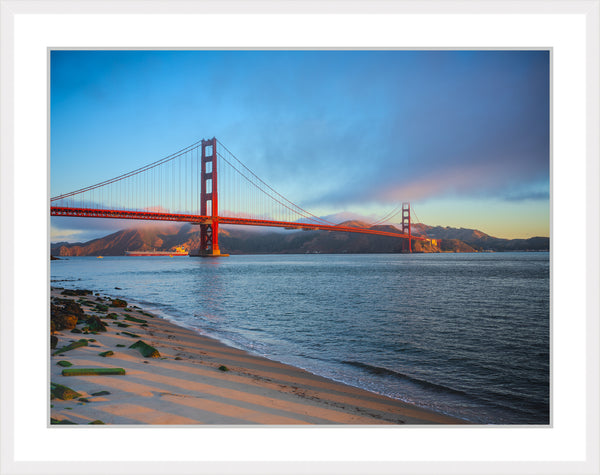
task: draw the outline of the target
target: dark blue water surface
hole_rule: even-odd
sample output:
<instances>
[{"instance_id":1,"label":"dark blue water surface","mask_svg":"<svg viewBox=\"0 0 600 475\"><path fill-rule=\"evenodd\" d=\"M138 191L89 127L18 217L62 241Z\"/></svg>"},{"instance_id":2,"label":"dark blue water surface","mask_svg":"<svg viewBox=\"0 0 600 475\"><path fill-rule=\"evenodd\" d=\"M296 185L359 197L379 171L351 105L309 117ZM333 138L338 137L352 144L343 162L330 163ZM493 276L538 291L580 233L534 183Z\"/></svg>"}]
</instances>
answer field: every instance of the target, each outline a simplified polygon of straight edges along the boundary
<instances>
[{"instance_id":1,"label":"dark blue water surface","mask_svg":"<svg viewBox=\"0 0 600 475\"><path fill-rule=\"evenodd\" d=\"M313 373L477 423L514 424L549 424L549 253L482 253L478 254L291 255L233 256L215 259L184 257L77 257L51 262L51 285L69 288L88 288L144 306L181 325L195 329L238 348L306 369Z\"/></svg>"}]
</instances>

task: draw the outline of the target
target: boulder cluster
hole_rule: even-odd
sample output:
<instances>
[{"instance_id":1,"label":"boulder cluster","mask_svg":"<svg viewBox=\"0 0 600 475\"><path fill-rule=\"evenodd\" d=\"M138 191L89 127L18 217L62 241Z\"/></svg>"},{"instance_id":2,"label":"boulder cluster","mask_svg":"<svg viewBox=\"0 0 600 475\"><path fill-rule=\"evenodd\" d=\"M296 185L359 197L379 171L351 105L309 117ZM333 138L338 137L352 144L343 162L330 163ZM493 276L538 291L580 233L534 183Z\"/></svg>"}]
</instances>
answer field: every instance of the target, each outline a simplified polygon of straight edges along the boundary
<instances>
[{"instance_id":1,"label":"boulder cluster","mask_svg":"<svg viewBox=\"0 0 600 475\"><path fill-rule=\"evenodd\" d=\"M71 330L72 333L88 333L105 332L107 329L106 324L97 316L92 316L86 315L80 303L70 299L58 298L54 298L50 305L50 329L52 334L64 330ZM64 290L63 295L85 295L92 292L87 290ZM108 310L108 306L88 301L82 302L89 305L95 305L95 311L105 312ZM84 325L81 329L75 328L80 324Z\"/></svg>"}]
</instances>

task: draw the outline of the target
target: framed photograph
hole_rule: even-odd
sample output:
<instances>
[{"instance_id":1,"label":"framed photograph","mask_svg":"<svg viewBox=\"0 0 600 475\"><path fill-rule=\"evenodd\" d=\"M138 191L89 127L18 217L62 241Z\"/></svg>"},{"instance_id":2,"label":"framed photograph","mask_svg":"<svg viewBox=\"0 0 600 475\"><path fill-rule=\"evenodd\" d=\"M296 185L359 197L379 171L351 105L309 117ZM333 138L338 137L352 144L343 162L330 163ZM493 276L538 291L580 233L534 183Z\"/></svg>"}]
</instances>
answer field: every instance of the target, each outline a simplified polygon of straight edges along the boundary
<instances>
[{"instance_id":1,"label":"framed photograph","mask_svg":"<svg viewBox=\"0 0 600 475\"><path fill-rule=\"evenodd\" d=\"M598 447L598 230L599 2L466 3L320 3L316 5L200 2L148 4L85 2L73 5L2 1L2 471L8 473L187 473L191 471L222 473L590 473L600 470Z\"/></svg>"}]
</instances>

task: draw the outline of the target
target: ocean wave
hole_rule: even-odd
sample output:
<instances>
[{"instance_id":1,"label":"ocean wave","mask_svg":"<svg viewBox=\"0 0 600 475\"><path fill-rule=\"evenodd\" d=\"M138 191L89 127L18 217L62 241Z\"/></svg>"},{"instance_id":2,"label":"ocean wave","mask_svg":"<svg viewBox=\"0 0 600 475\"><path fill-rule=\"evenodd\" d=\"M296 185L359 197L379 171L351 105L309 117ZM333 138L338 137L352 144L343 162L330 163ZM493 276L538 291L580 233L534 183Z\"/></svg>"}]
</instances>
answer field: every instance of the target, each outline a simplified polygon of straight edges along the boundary
<instances>
[{"instance_id":1,"label":"ocean wave","mask_svg":"<svg viewBox=\"0 0 600 475\"><path fill-rule=\"evenodd\" d=\"M396 378L410 381L428 389L433 390L461 395L464 396L470 396L467 392L429 381L414 377L410 375L385 368L355 361L342 361L343 364L346 364L363 369L372 374L388 376L391 376Z\"/></svg>"}]
</instances>

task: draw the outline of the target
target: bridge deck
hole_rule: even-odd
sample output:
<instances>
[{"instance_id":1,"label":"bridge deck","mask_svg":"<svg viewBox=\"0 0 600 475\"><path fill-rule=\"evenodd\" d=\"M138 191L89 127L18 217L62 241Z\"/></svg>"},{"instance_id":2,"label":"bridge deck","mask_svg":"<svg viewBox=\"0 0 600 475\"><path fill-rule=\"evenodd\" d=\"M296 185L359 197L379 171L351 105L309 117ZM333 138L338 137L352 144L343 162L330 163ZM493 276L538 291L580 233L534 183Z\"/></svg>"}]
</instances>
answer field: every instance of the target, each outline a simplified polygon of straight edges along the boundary
<instances>
[{"instance_id":1,"label":"bridge deck","mask_svg":"<svg viewBox=\"0 0 600 475\"><path fill-rule=\"evenodd\" d=\"M318 230L358 233L387 236L424 241L428 241L425 237L367 228L333 225L279 221L234 217L225 217L221 216L214 218L210 216L166 213L143 211L113 210L81 208L63 207L51 207L51 216L63 216L145 220L188 222L194 224L211 223L215 218L221 224L246 225L291 228L295 229Z\"/></svg>"}]
</instances>

